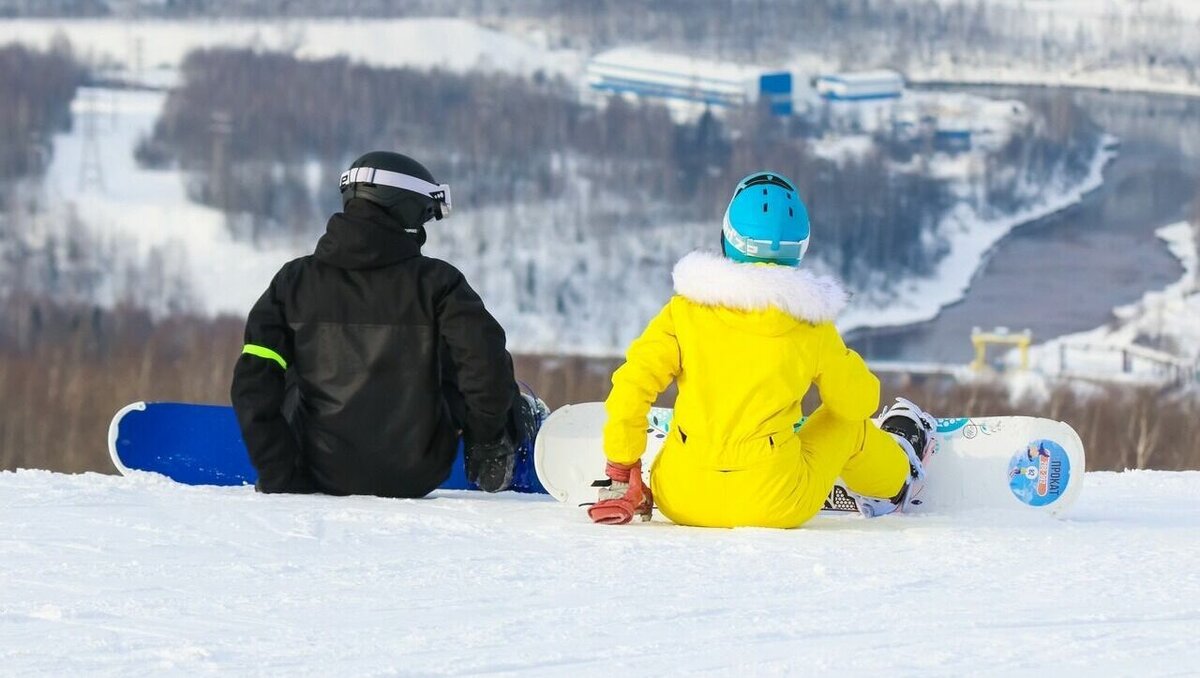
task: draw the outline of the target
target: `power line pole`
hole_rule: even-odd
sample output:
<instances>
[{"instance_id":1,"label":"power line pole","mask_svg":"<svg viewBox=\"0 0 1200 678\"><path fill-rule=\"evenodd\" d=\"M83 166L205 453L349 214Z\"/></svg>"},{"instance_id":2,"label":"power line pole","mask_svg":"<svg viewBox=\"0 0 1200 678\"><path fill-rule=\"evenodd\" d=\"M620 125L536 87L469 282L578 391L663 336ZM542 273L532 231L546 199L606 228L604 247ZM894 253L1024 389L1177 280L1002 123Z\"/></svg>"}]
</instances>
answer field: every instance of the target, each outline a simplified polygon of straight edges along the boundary
<instances>
[{"instance_id":1,"label":"power line pole","mask_svg":"<svg viewBox=\"0 0 1200 678\"><path fill-rule=\"evenodd\" d=\"M227 221L230 217L229 175L230 171L227 158L227 146L233 130L232 115L225 111L213 111L211 115L210 128L212 139L212 151L210 174L210 185L212 193L213 205L222 211Z\"/></svg>"},{"instance_id":2,"label":"power line pole","mask_svg":"<svg viewBox=\"0 0 1200 678\"><path fill-rule=\"evenodd\" d=\"M48 145L39 131L35 130L30 133L28 144L28 175L30 179L29 183L31 187L26 196L28 202L20 210L32 213L41 212L48 203L46 193L44 171L48 163L50 152Z\"/></svg>"},{"instance_id":3,"label":"power line pole","mask_svg":"<svg viewBox=\"0 0 1200 678\"><path fill-rule=\"evenodd\" d=\"M138 35L133 38L133 71L132 75L135 83L142 84L144 75L144 39L142 35Z\"/></svg>"},{"instance_id":4,"label":"power line pole","mask_svg":"<svg viewBox=\"0 0 1200 678\"><path fill-rule=\"evenodd\" d=\"M97 100L95 88L85 87L80 89L80 119L82 136L79 187L80 192L85 192L89 189L104 190L103 162L99 144L99 135L97 127Z\"/></svg>"}]
</instances>

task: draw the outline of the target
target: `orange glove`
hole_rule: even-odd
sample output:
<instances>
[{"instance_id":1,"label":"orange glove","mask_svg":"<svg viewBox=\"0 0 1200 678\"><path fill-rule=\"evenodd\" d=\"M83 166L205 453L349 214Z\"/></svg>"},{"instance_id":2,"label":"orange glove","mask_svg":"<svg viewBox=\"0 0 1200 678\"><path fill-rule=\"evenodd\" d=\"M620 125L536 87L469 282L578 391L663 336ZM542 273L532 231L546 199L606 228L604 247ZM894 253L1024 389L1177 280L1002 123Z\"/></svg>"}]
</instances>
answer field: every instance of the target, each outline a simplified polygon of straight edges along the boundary
<instances>
[{"instance_id":1,"label":"orange glove","mask_svg":"<svg viewBox=\"0 0 1200 678\"><path fill-rule=\"evenodd\" d=\"M608 462L605 471L607 477L592 484L599 489L597 502L588 509L588 515L594 522L604 524L625 524L630 522L636 514L642 522L650 520L652 512L652 498L650 490L642 481L641 464L640 460L630 467Z\"/></svg>"}]
</instances>

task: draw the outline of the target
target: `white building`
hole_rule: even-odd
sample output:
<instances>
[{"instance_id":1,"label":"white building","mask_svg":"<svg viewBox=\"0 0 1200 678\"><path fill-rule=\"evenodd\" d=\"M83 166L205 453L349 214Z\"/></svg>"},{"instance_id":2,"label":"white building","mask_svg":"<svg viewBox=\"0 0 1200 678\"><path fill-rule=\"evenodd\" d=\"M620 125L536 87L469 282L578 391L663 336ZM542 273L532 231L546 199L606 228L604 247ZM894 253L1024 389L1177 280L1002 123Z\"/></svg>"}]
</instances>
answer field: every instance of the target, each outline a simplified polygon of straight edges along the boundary
<instances>
[{"instance_id":1,"label":"white building","mask_svg":"<svg viewBox=\"0 0 1200 678\"><path fill-rule=\"evenodd\" d=\"M877 99L891 99L898 98L903 94L905 85L903 77L899 73L889 70L870 71L823 75L816 79L816 90L824 99L840 101L859 101Z\"/></svg>"},{"instance_id":2,"label":"white building","mask_svg":"<svg viewBox=\"0 0 1200 678\"><path fill-rule=\"evenodd\" d=\"M586 85L593 91L655 98L718 106L733 106L745 104L755 95L759 70L749 67L645 50L637 48L618 48L595 55L586 66Z\"/></svg>"}]
</instances>

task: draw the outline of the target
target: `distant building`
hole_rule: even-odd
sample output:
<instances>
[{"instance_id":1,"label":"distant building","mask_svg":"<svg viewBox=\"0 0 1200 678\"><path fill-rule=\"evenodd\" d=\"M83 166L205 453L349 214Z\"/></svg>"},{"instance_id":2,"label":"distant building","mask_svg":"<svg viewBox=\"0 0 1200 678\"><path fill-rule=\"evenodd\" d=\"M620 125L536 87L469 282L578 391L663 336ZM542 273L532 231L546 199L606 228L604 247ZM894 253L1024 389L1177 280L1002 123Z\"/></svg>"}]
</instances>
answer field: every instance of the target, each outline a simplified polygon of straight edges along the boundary
<instances>
[{"instance_id":1,"label":"distant building","mask_svg":"<svg viewBox=\"0 0 1200 678\"><path fill-rule=\"evenodd\" d=\"M712 105L727 106L744 104L749 98L749 84L754 76L753 70L735 65L652 52L634 48L619 48L595 55L586 67L587 85L594 90L615 93L627 93L645 97L682 100Z\"/></svg>"},{"instance_id":2,"label":"distant building","mask_svg":"<svg viewBox=\"0 0 1200 678\"><path fill-rule=\"evenodd\" d=\"M618 48L595 55L586 66L586 84L593 92L630 95L692 105L727 107L744 105L764 96L770 101L772 110L779 115L792 115L792 75L788 72L769 72L753 67L648 51L637 48Z\"/></svg>"},{"instance_id":3,"label":"distant building","mask_svg":"<svg viewBox=\"0 0 1200 678\"><path fill-rule=\"evenodd\" d=\"M935 147L939 150L955 153L969 151L972 147L972 138L975 131L971 121L967 119L950 117L948 118L939 118L936 122L934 138Z\"/></svg>"},{"instance_id":4,"label":"distant building","mask_svg":"<svg viewBox=\"0 0 1200 678\"><path fill-rule=\"evenodd\" d=\"M759 76L759 96L768 101L772 113L779 116L791 116L794 112L794 89L793 84L794 78L790 72L782 72L764 73Z\"/></svg>"},{"instance_id":5,"label":"distant building","mask_svg":"<svg viewBox=\"0 0 1200 678\"><path fill-rule=\"evenodd\" d=\"M872 71L823 75L816 79L816 90L821 97L833 101L857 101L898 98L903 94L905 85L903 77L897 72L889 70Z\"/></svg>"}]
</instances>

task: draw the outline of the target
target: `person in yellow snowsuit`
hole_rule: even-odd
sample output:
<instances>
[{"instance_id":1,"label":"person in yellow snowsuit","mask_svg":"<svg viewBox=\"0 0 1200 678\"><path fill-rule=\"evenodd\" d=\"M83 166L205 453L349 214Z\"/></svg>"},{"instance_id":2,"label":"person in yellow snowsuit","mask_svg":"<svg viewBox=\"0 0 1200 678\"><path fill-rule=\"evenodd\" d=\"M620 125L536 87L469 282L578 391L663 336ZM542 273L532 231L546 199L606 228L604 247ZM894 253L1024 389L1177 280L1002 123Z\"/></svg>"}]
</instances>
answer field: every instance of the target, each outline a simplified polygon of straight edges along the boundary
<instances>
[{"instance_id":1,"label":"person in yellow snowsuit","mask_svg":"<svg viewBox=\"0 0 1200 678\"><path fill-rule=\"evenodd\" d=\"M628 349L626 361L613 375L603 442L610 484L589 512L597 522L626 523L635 514L649 515L650 499L676 524L715 527L754 526L796 528L817 514L839 475L848 489L888 512L910 500L924 478L921 460L932 443L933 419L903 399L892 411L890 433L869 419L879 407L880 383L856 352L847 348L833 323L848 297L838 282L797 267L808 245L809 224L806 210L791 181L776 173L760 172L742 179L724 217L721 254L696 250L679 261L673 271L675 294ZM652 404L674 379L679 389L671 431L651 470L651 492L640 494L640 459L646 447L647 414ZM803 396L815 383L822 403L797 431Z\"/></svg>"}]
</instances>

